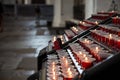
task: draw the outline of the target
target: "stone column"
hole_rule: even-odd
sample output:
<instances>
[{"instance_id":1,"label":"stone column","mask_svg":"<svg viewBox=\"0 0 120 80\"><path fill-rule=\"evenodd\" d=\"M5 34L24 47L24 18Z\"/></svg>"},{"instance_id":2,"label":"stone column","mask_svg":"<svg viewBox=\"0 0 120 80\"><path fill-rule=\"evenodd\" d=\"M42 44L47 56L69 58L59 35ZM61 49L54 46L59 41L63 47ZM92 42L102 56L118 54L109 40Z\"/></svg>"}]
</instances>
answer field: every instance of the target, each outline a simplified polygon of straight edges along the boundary
<instances>
[{"instance_id":1,"label":"stone column","mask_svg":"<svg viewBox=\"0 0 120 80\"><path fill-rule=\"evenodd\" d=\"M92 13L93 15L93 8L94 10L93 5L93 0L85 0L85 19L89 18L89 16L90 18Z\"/></svg>"},{"instance_id":2,"label":"stone column","mask_svg":"<svg viewBox=\"0 0 120 80\"><path fill-rule=\"evenodd\" d=\"M65 21L68 20L73 19L73 12L74 0L61 0L62 2L62 8L61 12L62 10L61 21L61 27L65 27Z\"/></svg>"},{"instance_id":3,"label":"stone column","mask_svg":"<svg viewBox=\"0 0 120 80\"><path fill-rule=\"evenodd\" d=\"M49 5L53 5L54 4L54 0L46 0L46 4Z\"/></svg>"},{"instance_id":4,"label":"stone column","mask_svg":"<svg viewBox=\"0 0 120 80\"><path fill-rule=\"evenodd\" d=\"M61 0L54 0L54 12L53 21L53 25L51 26L56 27L60 27L61 21Z\"/></svg>"},{"instance_id":5,"label":"stone column","mask_svg":"<svg viewBox=\"0 0 120 80\"><path fill-rule=\"evenodd\" d=\"M54 16L53 23L53 27L65 27L65 21L73 18L73 8L74 0L54 0Z\"/></svg>"}]
</instances>

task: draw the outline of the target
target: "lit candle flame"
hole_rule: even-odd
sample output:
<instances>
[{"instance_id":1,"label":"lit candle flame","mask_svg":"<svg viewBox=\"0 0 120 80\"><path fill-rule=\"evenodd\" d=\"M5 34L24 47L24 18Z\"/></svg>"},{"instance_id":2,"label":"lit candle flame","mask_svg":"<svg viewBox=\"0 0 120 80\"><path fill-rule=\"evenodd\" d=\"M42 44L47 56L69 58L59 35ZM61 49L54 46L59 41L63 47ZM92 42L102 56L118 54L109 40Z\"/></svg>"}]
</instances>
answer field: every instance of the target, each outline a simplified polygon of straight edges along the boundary
<instances>
[{"instance_id":1,"label":"lit candle flame","mask_svg":"<svg viewBox=\"0 0 120 80\"><path fill-rule=\"evenodd\" d=\"M97 46L95 49L98 54L99 49Z\"/></svg>"},{"instance_id":2,"label":"lit candle flame","mask_svg":"<svg viewBox=\"0 0 120 80\"><path fill-rule=\"evenodd\" d=\"M60 38L63 39L63 37L64 36L60 35Z\"/></svg>"},{"instance_id":3,"label":"lit candle flame","mask_svg":"<svg viewBox=\"0 0 120 80\"><path fill-rule=\"evenodd\" d=\"M86 44L87 40L87 39L84 40Z\"/></svg>"},{"instance_id":4,"label":"lit candle flame","mask_svg":"<svg viewBox=\"0 0 120 80\"><path fill-rule=\"evenodd\" d=\"M98 23L99 22L95 21L95 24L98 25Z\"/></svg>"},{"instance_id":5,"label":"lit candle flame","mask_svg":"<svg viewBox=\"0 0 120 80\"><path fill-rule=\"evenodd\" d=\"M112 34L109 34L109 38L111 39L112 38Z\"/></svg>"},{"instance_id":6,"label":"lit candle flame","mask_svg":"<svg viewBox=\"0 0 120 80\"><path fill-rule=\"evenodd\" d=\"M73 26L72 28L75 30L77 28Z\"/></svg>"},{"instance_id":7,"label":"lit candle flame","mask_svg":"<svg viewBox=\"0 0 120 80\"><path fill-rule=\"evenodd\" d=\"M63 55L62 59L65 60L65 57Z\"/></svg>"},{"instance_id":8,"label":"lit candle flame","mask_svg":"<svg viewBox=\"0 0 120 80\"><path fill-rule=\"evenodd\" d=\"M90 40L85 39L84 42L87 44L91 43L88 41Z\"/></svg>"},{"instance_id":9,"label":"lit candle flame","mask_svg":"<svg viewBox=\"0 0 120 80\"><path fill-rule=\"evenodd\" d=\"M80 21L80 25L82 22L83 21Z\"/></svg>"},{"instance_id":10,"label":"lit candle flame","mask_svg":"<svg viewBox=\"0 0 120 80\"><path fill-rule=\"evenodd\" d=\"M68 66L68 61L66 59L65 64L65 66Z\"/></svg>"},{"instance_id":11,"label":"lit candle flame","mask_svg":"<svg viewBox=\"0 0 120 80\"><path fill-rule=\"evenodd\" d=\"M80 50L79 52L80 56L82 53Z\"/></svg>"},{"instance_id":12,"label":"lit candle flame","mask_svg":"<svg viewBox=\"0 0 120 80\"><path fill-rule=\"evenodd\" d=\"M75 30L76 31L78 31L77 27Z\"/></svg>"},{"instance_id":13,"label":"lit candle flame","mask_svg":"<svg viewBox=\"0 0 120 80\"><path fill-rule=\"evenodd\" d=\"M115 17L118 18L118 16Z\"/></svg>"},{"instance_id":14,"label":"lit candle flame","mask_svg":"<svg viewBox=\"0 0 120 80\"><path fill-rule=\"evenodd\" d=\"M112 12L115 12L113 9Z\"/></svg>"},{"instance_id":15,"label":"lit candle flame","mask_svg":"<svg viewBox=\"0 0 120 80\"><path fill-rule=\"evenodd\" d=\"M52 68L52 72L55 72L55 68Z\"/></svg>"},{"instance_id":16,"label":"lit candle flame","mask_svg":"<svg viewBox=\"0 0 120 80\"><path fill-rule=\"evenodd\" d=\"M53 76L53 80L56 80L55 76Z\"/></svg>"},{"instance_id":17,"label":"lit candle flame","mask_svg":"<svg viewBox=\"0 0 120 80\"><path fill-rule=\"evenodd\" d=\"M52 62L52 67L54 70L55 66L55 62Z\"/></svg>"},{"instance_id":18,"label":"lit candle flame","mask_svg":"<svg viewBox=\"0 0 120 80\"><path fill-rule=\"evenodd\" d=\"M85 22L82 22L82 24L85 24Z\"/></svg>"},{"instance_id":19,"label":"lit candle flame","mask_svg":"<svg viewBox=\"0 0 120 80\"><path fill-rule=\"evenodd\" d=\"M78 31L78 29L77 28L73 26L72 28L76 31Z\"/></svg>"},{"instance_id":20,"label":"lit candle flame","mask_svg":"<svg viewBox=\"0 0 120 80\"><path fill-rule=\"evenodd\" d=\"M85 61L88 61L88 59L89 58L85 57Z\"/></svg>"},{"instance_id":21,"label":"lit candle flame","mask_svg":"<svg viewBox=\"0 0 120 80\"><path fill-rule=\"evenodd\" d=\"M55 65L55 62L52 62L52 65Z\"/></svg>"},{"instance_id":22,"label":"lit candle flame","mask_svg":"<svg viewBox=\"0 0 120 80\"><path fill-rule=\"evenodd\" d=\"M56 80L56 76L54 75L57 73L53 72L53 80Z\"/></svg>"},{"instance_id":23,"label":"lit candle flame","mask_svg":"<svg viewBox=\"0 0 120 80\"><path fill-rule=\"evenodd\" d=\"M56 41L56 35L55 37L54 35L53 40L52 42Z\"/></svg>"},{"instance_id":24,"label":"lit candle flame","mask_svg":"<svg viewBox=\"0 0 120 80\"><path fill-rule=\"evenodd\" d=\"M69 67L67 71L69 77L72 77L72 73Z\"/></svg>"},{"instance_id":25,"label":"lit candle flame","mask_svg":"<svg viewBox=\"0 0 120 80\"><path fill-rule=\"evenodd\" d=\"M82 54L84 55L82 56L86 58L86 54Z\"/></svg>"},{"instance_id":26,"label":"lit candle flame","mask_svg":"<svg viewBox=\"0 0 120 80\"><path fill-rule=\"evenodd\" d=\"M72 28L76 29L75 28L74 25Z\"/></svg>"}]
</instances>

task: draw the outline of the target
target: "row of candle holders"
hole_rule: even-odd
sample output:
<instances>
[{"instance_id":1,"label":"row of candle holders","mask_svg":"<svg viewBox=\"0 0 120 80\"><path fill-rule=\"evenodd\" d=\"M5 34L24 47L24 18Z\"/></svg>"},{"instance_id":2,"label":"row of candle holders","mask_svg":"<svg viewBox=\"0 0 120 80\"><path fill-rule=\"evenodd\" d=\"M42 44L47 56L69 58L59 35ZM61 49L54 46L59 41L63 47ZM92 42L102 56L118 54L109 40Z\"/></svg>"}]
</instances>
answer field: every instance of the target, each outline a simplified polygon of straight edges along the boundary
<instances>
[{"instance_id":1,"label":"row of candle holders","mask_svg":"<svg viewBox=\"0 0 120 80\"><path fill-rule=\"evenodd\" d=\"M56 51L58 55L52 54L53 55L48 55L48 56L47 59L48 57L47 64L47 80L72 80L78 73L78 72L72 63L72 62L68 54L65 50L58 50Z\"/></svg>"},{"instance_id":2,"label":"row of candle holders","mask_svg":"<svg viewBox=\"0 0 120 80\"><path fill-rule=\"evenodd\" d=\"M108 57L112 55L111 52L110 52L106 49L102 47L93 41L87 38L81 38L83 39L78 39L79 43L92 55L96 58L97 62L102 61L102 60L107 58Z\"/></svg>"},{"instance_id":3,"label":"row of candle holders","mask_svg":"<svg viewBox=\"0 0 120 80\"><path fill-rule=\"evenodd\" d=\"M90 24L85 22L80 21L78 25L80 26L74 27L75 26L71 27L71 30L67 30L69 29L65 30L65 33L69 39L73 38L74 36L78 34L83 32L83 31L88 29L92 27L93 25ZM97 23L97 22L96 21L96 23Z\"/></svg>"},{"instance_id":4,"label":"row of candle holders","mask_svg":"<svg viewBox=\"0 0 120 80\"><path fill-rule=\"evenodd\" d=\"M71 27L71 29L76 35L83 32L83 29L80 27L79 26L75 27L73 27L75 26Z\"/></svg>"},{"instance_id":5,"label":"row of candle holders","mask_svg":"<svg viewBox=\"0 0 120 80\"><path fill-rule=\"evenodd\" d=\"M81 65L81 68L84 69L90 68L93 64L93 63L96 59L90 54L89 53L88 51L87 51L81 46L77 43L70 43L69 45L72 52L75 58L79 65Z\"/></svg>"},{"instance_id":6,"label":"row of candle holders","mask_svg":"<svg viewBox=\"0 0 120 80\"><path fill-rule=\"evenodd\" d=\"M82 21L84 22L80 21L79 26L81 29L86 30L92 27L93 25L89 23Z\"/></svg>"},{"instance_id":7,"label":"row of candle holders","mask_svg":"<svg viewBox=\"0 0 120 80\"><path fill-rule=\"evenodd\" d=\"M92 18L97 19L104 20L108 18L110 16L107 14L92 14Z\"/></svg>"},{"instance_id":8,"label":"row of candle holders","mask_svg":"<svg viewBox=\"0 0 120 80\"><path fill-rule=\"evenodd\" d=\"M117 25L120 25L120 17L116 16L117 17L112 17L112 22Z\"/></svg>"},{"instance_id":9,"label":"row of candle holders","mask_svg":"<svg viewBox=\"0 0 120 80\"><path fill-rule=\"evenodd\" d=\"M83 31L92 27L93 25L90 24L85 22L80 21L77 27L73 27L75 26L71 27L71 29L75 34L76 35L83 32Z\"/></svg>"},{"instance_id":10,"label":"row of candle holders","mask_svg":"<svg viewBox=\"0 0 120 80\"><path fill-rule=\"evenodd\" d=\"M78 23L78 21L77 21L78 24L82 30L86 30L89 29L91 26L93 26L93 25L98 25L101 22L109 17L114 14L115 12L108 12L107 14L106 12L98 12L97 14L93 14L90 19L87 20L84 20L83 22L81 21ZM65 33L69 39L73 38L74 36L77 35L81 30L79 30L76 27L72 27L71 30L65 30ZM116 21L116 18L113 18L114 23ZM117 20L117 22L120 22ZM117 19L119 19L118 17ZM71 31L72 30L72 31Z\"/></svg>"},{"instance_id":11,"label":"row of candle holders","mask_svg":"<svg viewBox=\"0 0 120 80\"><path fill-rule=\"evenodd\" d=\"M117 35L113 34L100 30L91 30L91 35L94 39L107 45L110 47L115 49L116 50L120 50L120 37Z\"/></svg>"},{"instance_id":12,"label":"row of candle holders","mask_svg":"<svg viewBox=\"0 0 120 80\"><path fill-rule=\"evenodd\" d=\"M100 12L96 13L98 14L93 14L89 20L83 20L86 22L91 24L96 25L96 20L97 22L97 24L108 18L113 15L117 13L118 12L113 11L107 12L102 11ZM118 19L119 19L118 17L116 22L116 18L113 17L113 22L115 23L119 23Z\"/></svg>"},{"instance_id":13,"label":"row of candle holders","mask_svg":"<svg viewBox=\"0 0 120 80\"><path fill-rule=\"evenodd\" d=\"M68 39L72 39L75 35L75 33L69 29L68 29L66 30L65 31L66 36L67 34Z\"/></svg>"},{"instance_id":14,"label":"row of candle holders","mask_svg":"<svg viewBox=\"0 0 120 80\"><path fill-rule=\"evenodd\" d=\"M92 25L97 25L104 20L100 20L91 18L88 20L84 20L84 22L85 22Z\"/></svg>"},{"instance_id":15,"label":"row of candle holders","mask_svg":"<svg viewBox=\"0 0 120 80\"><path fill-rule=\"evenodd\" d=\"M57 58L57 55L48 55L47 58L48 58L47 63L47 80L63 80L61 76L60 67L59 66L59 62Z\"/></svg>"},{"instance_id":16,"label":"row of candle holders","mask_svg":"<svg viewBox=\"0 0 120 80\"><path fill-rule=\"evenodd\" d=\"M120 28L118 27L107 25L98 25L100 26L100 30L113 34L115 34L119 36L120 36Z\"/></svg>"},{"instance_id":17,"label":"row of candle holders","mask_svg":"<svg viewBox=\"0 0 120 80\"><path fill-rule=\"evenodd\" d=\"M58 56L59 57L61 66L61 70L63 74L62 73L64 80L72 80L78 73L78 72L73 64L73 63L68 53L64 50L57 50Z\"/></svg>"},{"instance_id":18,"label":"row of candle holders","mask_svg":"<svg viewBox=\"0 0 120 80\"><path fill-rule=\"evenodd\" d=\"M107 14L93 14L91 19L87 20L82 21L84 22L80 21L78 24L80 28L82 28L79 30L75 27L72 27L71 29L76 35L80 32L79 31L81 31L81 29L84 30L86 30L93 26L93 25L97 25L104 20L110 16ZM65 32L69 39L70 38L71 38L75 35L69 30L65 30Z\"/></svg>"},{"instance_id":19,"label":"row of candle holders","mask_svg":"<svg viewBox=\"0 0 120 80\"><path fill-rule=\"evenodd\" d=\"M116 11L110 11L108 12L102 11L101 11L96 14L109 14L107 15L111 16L117 13Z\"/></svg>"}]
</instances>

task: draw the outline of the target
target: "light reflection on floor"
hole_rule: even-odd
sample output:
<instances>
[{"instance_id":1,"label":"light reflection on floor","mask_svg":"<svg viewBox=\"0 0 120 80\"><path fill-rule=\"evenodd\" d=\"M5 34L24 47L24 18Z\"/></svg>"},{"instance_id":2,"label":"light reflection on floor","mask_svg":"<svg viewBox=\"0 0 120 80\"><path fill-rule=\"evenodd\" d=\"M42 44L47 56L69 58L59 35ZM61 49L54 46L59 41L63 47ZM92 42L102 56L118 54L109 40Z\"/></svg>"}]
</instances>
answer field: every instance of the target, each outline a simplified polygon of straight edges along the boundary
<instances>
[{"instance_id":1,"label":"light reflection on floor","mask_svg":"<svg viewBox=\"0 0 120 80\"><path fill-rule=\"evenodd\" d=\"M40 50L48 45L48 43L47 43L51 38L51 36L47 27L36 27L35 23L34 18L25 18L15 19L11 17L8 17L4 19L4 23L3 24L4 28L4 32L2 33L0 33L0 67L0 80L26 80L27 78L28 77L35 72L36 72L37 68L37 57L39 53Z\"/></svg>"}]
</instances>

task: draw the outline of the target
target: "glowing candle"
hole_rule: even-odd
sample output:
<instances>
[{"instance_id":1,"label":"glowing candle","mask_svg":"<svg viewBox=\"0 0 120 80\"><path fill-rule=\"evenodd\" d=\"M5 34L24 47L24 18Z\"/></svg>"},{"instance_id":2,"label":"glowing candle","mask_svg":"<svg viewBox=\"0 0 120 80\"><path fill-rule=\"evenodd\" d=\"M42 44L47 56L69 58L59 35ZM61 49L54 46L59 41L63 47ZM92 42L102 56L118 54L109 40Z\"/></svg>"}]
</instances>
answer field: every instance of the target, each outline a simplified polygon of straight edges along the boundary
<instances>
[{"instance_id":1,"label":"glowing candle","mask_svg":"<svg viewBox=\"0 0 120 80\"><path fill-rule=\"evenodd\" d=\"M62 43L63 45L64 43L64 39L62 35L60 35L59 38L61 39Z\"/></svg>"},{"instance_id":2,"label":"glowing candle","mask_svg":"<svg viewBox=\"0 0 120 80\"><path fill-rule=\"evenodd\" d=\"M57 77L53 76L53 80L56 80L56 78Z\"/></svg>"},{"instance_id":3,"label":"glowing candle","mask_svg":"<svg viewBox=\"0 0 120 80\"><path fill-rule=\"evenodd\" d=\"M60 34L60 39L63 40L63 36L61 35Z\"/></svg>"},{"instance_id":4,"label":"glowing candle","mask_svg":"<svg viewBox=\"0 0 120 80\"><path fill-rule=\"evenodd\" d=\"M92 63L86 56L85 59L84 58L81 62L82 67L85 69L86 69L90 67L91 67Z\"/></svg>"},{"instance_id":5,"label":"glowing candle","mask_svg":"<svg viewBox=\"0 0 120 80\"><path fill-rule=\"evenodd\" d=\"M56 40L56 36L54 36L52 42L55 42Z\"/></svg>"},{"instance_id":6,"label":"glowing candle","mask_svg":"<svg viewBox=\"0 0 120 80\"><path fill-rule=\"evenodd\" d=\"M83 21L80 21L80 25L82 22Z\"/></svg>"},{"instance_id":7,"label":"glowing candle","mask_svg":"<svg viewBox=\"0 0 120 80\"><path fill-rule=\"evenodd\" d=\"M78 29L75 27L74 28L74 29L77 33Z\"/></svg>"},{"instance_id":8,"label":"glowing candle","mask_svg":"<svg viewBox=\"0 0 120 80\"><path fill-rule=\"evenodd\" d=\"M108 44L109 46L113 46L114 44L114 42L112 34L109 34L108 39Z\"/></svg>"},{"instance_id":9,"label":"glowing candle","mask_svg":"<svg viewBox=\"0 0 120 80\"><path fill-rule=\"evenodd\" d=\"M72 78L72 73L70 69L71 68L68 68L67 73L68 73L68 77L71 78Z\"/></svg>"},{"instance_id":10,"label":"glowing candle","mask_svg":"<svg viewBox=\"0 0 120 80\"><path fill-rule=\"evenodd\" d=\"M53 73L53 80L57 80L56 77L56 73L54 71Z\"/></svg>"},{"instance_id":11,"label":"glowing candle","mask_svg":"<svg viewBox=\"0 0 120 80\"><path fill-rule=\"evenodd\" d=\"M113 10L110 12L114 13L116 11Z\"/></svg>"},{"instance_id":12,"label":"glowing candle","mask_svg":"<svg viewBox=\"0 0 120 80\"><path fill-rule=\"evenodd\" d=\"M75 29L74 25L72 28Z\"/></svg>"},{"instance_id":13,"label":"glowing candle","mask_svg":"<svg viewBox=\"0 0 120 80\"><path fill-rule=\"evenodd\" d=\"M95 24L98 25L98 23L99 22L95 21Z\"/></svg>"},{"instance_id":14,"label":"glowing candle","mask_svg":"<svg viewBox=\"0 0 120 80\"><path fill-rule=\"evenodd\" d=\"M113 38L112 37L112 34L109 34L109 39Z\"/></svg>"},{"instance_id":15,"label":"glowing candle","mask_svg":"<svg viewBox=\"0 0 120 80\"><path fill-rule=\"evenodd\" d=\"M98 60L96 61L101 61L102 60L100 56L99 57L99 53L101 50L97 47L96 47L94 52L93 53L94 57Z\"/></svg>"},{"instance_id":16,"label":"glowing candle","mask_svg":"<svg viewBox=\"0 0 120 80\"><path fill-rule=\"evenodd\" d=\"M82 22L83 26L85 23L86 22Z\"/></svg>"},{"instance_id":17,"label":"glowing candle","mask_svg":"<svg viewBox=\"0 0 120 80\"><path fill-rule=\"evenodd\" d=\"M86 56L86 54L83 54L83 58L87 57Z\"/></svg>"},{"instance_id":18,"label":"glowing candle","mask_svg":"<svg viewBox=\"0 0 120 80\"><path fill-rule=\"evenodd\" d=\"M87 43L87 39L85 39L84 42Z\"/></svg>"},{"instance_id":19,"label":"glowing candle","mask_svg":"<svg viewBox=\"0 0 120 80\"><path fill-rule=\"evenodd\" d=\"M65 63L65 67L68 67L68 62L66 58Z\"/></svg>"},{"instance_id":20,"label":"glowing candle","mask_svg":"<svg viewBox=\"0 0 120 80\"><path fill-rule=\"evenodd\" d=\"M83 54L80 50L77 55L77 60L80 65L81 63L81 59L83 58Z\"/></svg>"},{"instance_id":21,"label":"glowing candle","mask_svg":"<svg viewBox=\"0 0 120 80\"><path fill-rule=\"evenodd\" d=\"M84 41L85 44L90 44L90 41L86 39Z\"/></svg>"},{"instance_id":22,"label":"glowing candle","mask_svg":"<svg viewBox=\"0 0 120 80\"><path fill-rule=\"evenodd\" d=\"M63 62L65 59L65 57L63 55L62 58Z\"/></svg>"},{"instance_id":23,"label":"glowing candle","mask_svg":"<svg viewBox=\"0 0 120 80\"><path fill-rule=\"evenodd\" d=\"M55 66L55 62L52 62L52 66Z\"/></svg>"},{"instance_id":24,"label":"glowing candle","mask_svg":"<svg viewBox=\"0 0 120 80\"><path fill-rule=\"evenodd\" d=\"M69 67L64 75L63 74L64 79L62 80L72 80L73 79L73 75L71 69Z\"/></svg>"},{"instance_id":25,"label":"glowing candle","mask_svg":"<svg viewBox=\"0 0 120 80\"><path fill-rule=\"evenodd\" d=\"M55 70L55 62L52 62L52 72L56 71Z\"/></svg>"},{"instance_id":26,"label":"glowing candle","mask_svg":"<svg viewBox=\"0 0 120 80\"><path fill-rule=\"evenodd\" d=\"M118 24L118 16L112 18L112 22L115 24Z\"/></svg>"},{"instance_id":27,"label":"glowing candle","mask_svg":"<svg viewBox=\"0 0 120 80\"><path fill-rule=\"evenodd\" d=\"M77 28L73 26L72 29L75 34L78 34L77 31L78 33L78 29Z\"/></svg>"},{"instance_id":28,"label":"glowing candle","mask_svg":"<svg viewBox=\"0 0 120 80\"><path fill-rule=\"evenodd\" d=\"M115 17L118 18L118 16Z\"/></svg>"},{"instance_id":29,"label":"glowing candle","mask_svg":"<svg viewBox=\"0 0 120 80\"><path fill-rule=\"evenodd\" d=\"M97 46L95 49L96 54L97 53L99 52L99 48Z\"/></svg>"}]
</instances>

